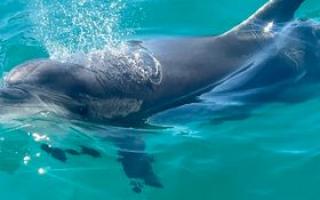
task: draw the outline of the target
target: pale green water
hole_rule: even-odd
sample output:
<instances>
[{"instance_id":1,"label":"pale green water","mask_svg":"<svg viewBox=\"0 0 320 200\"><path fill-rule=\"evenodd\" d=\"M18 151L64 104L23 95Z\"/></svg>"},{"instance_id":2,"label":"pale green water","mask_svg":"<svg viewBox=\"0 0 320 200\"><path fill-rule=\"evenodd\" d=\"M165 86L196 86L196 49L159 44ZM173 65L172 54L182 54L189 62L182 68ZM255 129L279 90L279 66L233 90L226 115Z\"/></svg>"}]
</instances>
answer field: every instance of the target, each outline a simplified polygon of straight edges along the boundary
<instances>
[{"instance_id":1,"label":"pale green water","mask_svg":"<svg viewBox=\"0 0 320 200\"><path fill-rule=\"evenodd\" d=\"M279 199L284 200L319 200L320 170L320 98L313 98L303 103L295 104L267 104L254 109L248 117L216 123L213 119L216 113L210 109L210 104L191 105L152 117L152 121L173 127L165 130L152 130L132 129L81 123L74 123L48 116L35 117L18 121L2 121L0 125L0 199L25 200L65 200L140 199L233 200ZM55 1L45 0L1 0L0 5L0 65L4 74L17 64L32 58L47 57L62 57L70 52L89 51L125 38L154 37L169 35L210 35L222 33L243 20L266 1L254 0L249 1L237 0L127 0L121 1L59 0ZM105 138L107 134L125 134L141 135L147 146L147 152L154 157L153 168L164 187L160 189L145 186L140 194L133 193L130 183L117 159L117 148ZM100 151L101 157L79 156L68 155L68 159L65 163L52 158L40 148L40 143L48 143L55 147L79 149L79 145L85 145ZM298 12L298 16L320 19L320 4L318 0L308 0ZM37 142L37 134L48 136Z\"/></svg>"}]
</instances>

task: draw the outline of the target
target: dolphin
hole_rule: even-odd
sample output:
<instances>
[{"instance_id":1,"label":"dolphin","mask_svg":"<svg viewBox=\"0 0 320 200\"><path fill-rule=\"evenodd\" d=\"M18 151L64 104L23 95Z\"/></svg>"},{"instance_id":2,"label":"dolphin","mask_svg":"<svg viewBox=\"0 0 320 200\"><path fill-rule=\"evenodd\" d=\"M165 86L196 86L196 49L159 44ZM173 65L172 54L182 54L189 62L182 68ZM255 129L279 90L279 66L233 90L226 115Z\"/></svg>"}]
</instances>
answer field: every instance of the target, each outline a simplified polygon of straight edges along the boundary
<instances>
[{"instance_id":1,"label":"dolphin","mask_svg":"<svg viewBox=\"0 0 320 200\"><path fill-rule=\"evenodd\" d=\"M274 0L268 2L253 15L239 25L220 36L145 40L146 41L128 41L122 51L114 53L106 52L97 52L89 53L87 61L83 61L83 65L47 59L29 61L14 68L5 78L5 86L0 91L0 100L9 105L9 110L12 104L19 107L26 105L31 106L38 112L42 109L48 109L54 112L65 111L62 113L83 119L97 121L118 121L124 119L134 120L144 118L172 106L181 105L196 96L220 85L236 73L254 65L270 65L269 62L274 62L275 66L281 63L279 71L295 69L301 65L308 65L310 55L319 58L317 47L320 26L306 22L298 22L287 26L293 18L295 12L304 1L300 0ZM283 72L283 79L290 75ZM258 56L261 61L256 61Z\"/></svg>"},{"instance_id":2,"label":"dolphin","mask_svg":"<svg viewBox=\"0 0 320 200\"><path fill-rule=\"evenodd\" d=\"M14 68L5 78L4 87L0 89L0 97L1 113L13 113L14 109L23 113L49 111L69 117L99 122L111 122L126 121L130 123L147 117L155 113L190 102L200 95L212 90L217 94L226 94L231 91L239 91L254 88L264 88L269 85L278 88L286 83L298 81L311 82L317 80L319 73L320 50L320 27L316 22L304 20L293 20L296 11L305 0L270 0L249 18L230 30L217 36L154 39L138 41L128 41L120 51L112 52L108 51L92 52L87 55L80 55L81 62L77 63L45 59L28 61ZM139 136L109 137L119 149L119 159L128 177L142 180L148 185L156 187L163 187L152 169L150 156L144 152L145 146Z\"/></svg>"}]
</instances>

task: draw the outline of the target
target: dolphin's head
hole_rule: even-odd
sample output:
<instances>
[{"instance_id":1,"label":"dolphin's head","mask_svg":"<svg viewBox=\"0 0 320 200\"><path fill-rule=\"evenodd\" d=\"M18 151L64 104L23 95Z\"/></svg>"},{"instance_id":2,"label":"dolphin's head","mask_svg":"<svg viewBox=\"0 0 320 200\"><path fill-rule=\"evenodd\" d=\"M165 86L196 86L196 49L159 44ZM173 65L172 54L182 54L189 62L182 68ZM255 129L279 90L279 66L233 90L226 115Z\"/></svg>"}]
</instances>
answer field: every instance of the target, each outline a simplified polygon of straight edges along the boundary
<instances>
[{"instance_id":1,"label":"dolphin's head","mask_svg":"<svg viewBox=\"0 0 320 200\"><path fill-rule=\"evenodd\" d=\"M315 52L318 59L320 61L320 23L316 25L313 30L314 36L316 40L316 47ZM320 62L318 63L320 64Z\"/></svg>"},{"instance_id":2,"label":"dolphin's head","mask_svg":"<svg viewBox=\"0 0 320 200\"><path fill-rule=\"evenodd\" d=\"M310 49L309 54L310 54L310 58L311 64L310 62L311 67L313 65L316 71L320 74L320 27L320 22L311 22L310 25L311 33L309 38L307 38L310 45ZM318 78L320 78L320 75L319 76Z\"/></svg>"},{"instance_id":3,"label":"dolphin's head","mask_svg":"<svg viewBox=\"0 0 320 200\"><path fill-rule=\"evenodd\" d=\"M306 45L309 49L318 48L319 48L320 34L320 23L313 20L300 20L293 23L293 32L295 33L295 37Z\"/></svg>"},{"instance_id":4,"label":"dolphin's head","mask_svg":"<svg viewBox=\"0 0 320 200\"><path fill-rule=\"evenodd\" d=\"M309 72L309 74L314 75L320 78L320 23L316 21L312 20L301 20L294 22L289 29L290 29L289 40L290 40L289 45L292 46L297 47L297 49L302 50L304 53L304 63L307 68Z\"/></svg>"}]
</instances>

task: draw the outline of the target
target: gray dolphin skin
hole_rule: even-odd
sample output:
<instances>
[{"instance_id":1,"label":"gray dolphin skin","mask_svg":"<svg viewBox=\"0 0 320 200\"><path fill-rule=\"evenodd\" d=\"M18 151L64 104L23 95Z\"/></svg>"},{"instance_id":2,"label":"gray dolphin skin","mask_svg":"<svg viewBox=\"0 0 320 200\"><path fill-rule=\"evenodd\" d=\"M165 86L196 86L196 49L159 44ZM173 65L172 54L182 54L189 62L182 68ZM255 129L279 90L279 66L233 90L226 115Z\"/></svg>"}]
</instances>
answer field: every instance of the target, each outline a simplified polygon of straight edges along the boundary
<instances>
[{"instance_id":1,"label":"gray dolphin skin","mask_svg":"<svg viewBox=\"0 0 320 200\"><path fill-rule=\"evenodd\" d=\"M139 41L129 41L121 52L114 53L106 52L102 53L94 52L89 54L81 64L45 59L29 61L16 67L5 77L5 86L0 89L0 113L11 113L15 109L23 113L38 112L46 110L70 117L93 121L114 121L143 119L153 114L175 106L183 104L208 91L213 91L217 94L226 94L231 91L236 91L273 86L270 88L279 88L292 83L317 81L320 71L320 25L313 21L305 20L294 20L294 14L305 0L273 0L268 2L252 16L226 33L213 37L197 37L162 39ZM163 187L151 167L152 159L144 152L145 146L142 140L137 136L125 136L121 138L110 138L119 149L119 159L127 176L132 179L138 179L143 180L145 184L156 187ZM133 190L140 192L139 187L135 185Z\"/></svg>"},{"instance_id":2,"label":"gray dolphin skin","mask_svg":"<svg viewBox=\"0 0 320 200\"><path fill-rule=\"evenodd\" d=\"M260 73L264 78L254 82L268 81L285 80L291 77L301 69L309 71L318 71L315 67L309 68L319 61L319 25L310 21L292 21L295 12L303 2L303 0L274 0L268 2L252 16L242 23L224 34L214 37L203 37L164 39L140 41L128 41L126 50L117 55L106 53L102 55L91 54L91 63L82 65L52 60L33 60L16 67L5 78L5 87L0 90L0 100L11 109L11 105L17 105L20 109L24 105L34 108L38 112L42 109L47 109L56 112L63 110L65 114L87 120L102 121L125 119L132 120L145 117L170 107L182 104L190 98L216 87L220 89L233 79L239 71L254 69L252 73L235 87L239 88L244 87ZM269 68L264 66L273 66L274 72L267 77L264 71Z\"/></svg>"}]
</instances>

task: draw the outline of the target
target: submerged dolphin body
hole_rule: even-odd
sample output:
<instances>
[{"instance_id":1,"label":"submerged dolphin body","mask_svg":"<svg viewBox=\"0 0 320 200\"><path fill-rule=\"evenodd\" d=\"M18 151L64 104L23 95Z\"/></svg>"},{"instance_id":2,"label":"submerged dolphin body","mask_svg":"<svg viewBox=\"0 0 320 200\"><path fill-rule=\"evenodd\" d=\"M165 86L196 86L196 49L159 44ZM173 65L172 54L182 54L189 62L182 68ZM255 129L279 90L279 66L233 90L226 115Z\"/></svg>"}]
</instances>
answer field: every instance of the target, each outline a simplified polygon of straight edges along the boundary
<instances>
[{"instance_id":1,"label":"submerged dolphin body","mask_svg":"<svg viewBox=\"0 0 320 200\"><path fill-rule=\"evenodd\" d=\"M106 121L124 119L131 120L144 118L152 114L174 106L180 105L201 94L212 89L217 93L280 85L289 81L301 80L306 81L316 80L320 72L318 67L320 59L319 47L320 29L317 23L309 21L292 21L295 12L305 0L274 0L267 3L253 15L242 23L224 34L214 37L167 39L128 42L124 51L116 54L104 54L92 53L83 65L68 63L64 63L52 60L40 60L30 61L15 68L7 75L5 80L6 86L0 90L1 113L11 112L16 108L19 112L24 108L23 112L33 112L50 111L76 118L97 121ZM148 185L158 187L162 186L152 170L151 163L152 159L144 152L144 143L137 137L110 138L119 148L120 161L128 177L143 180Z\"/></svg>"}]
</instances>

